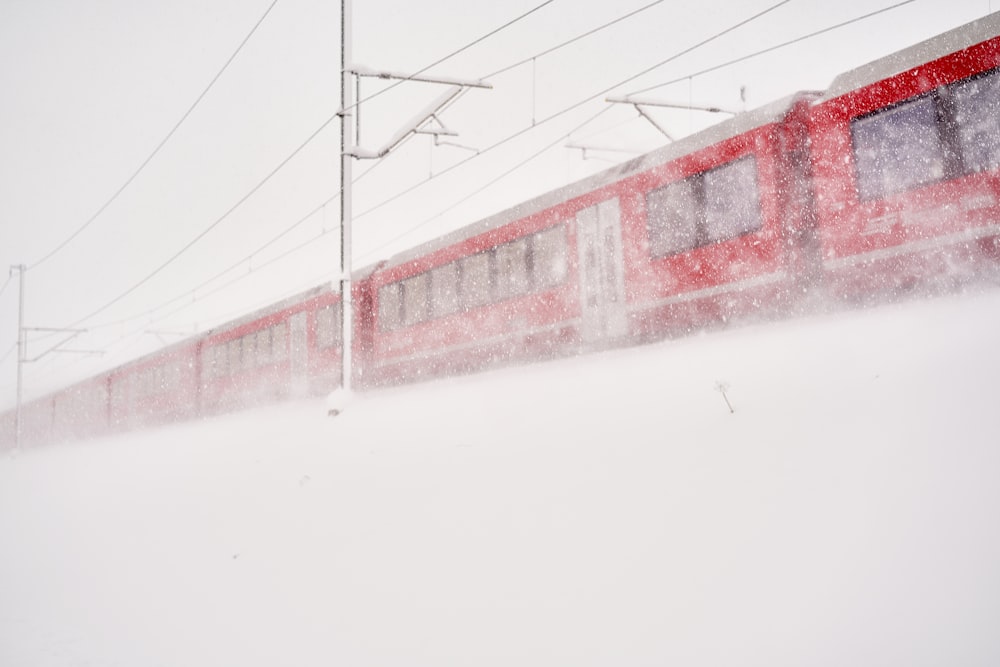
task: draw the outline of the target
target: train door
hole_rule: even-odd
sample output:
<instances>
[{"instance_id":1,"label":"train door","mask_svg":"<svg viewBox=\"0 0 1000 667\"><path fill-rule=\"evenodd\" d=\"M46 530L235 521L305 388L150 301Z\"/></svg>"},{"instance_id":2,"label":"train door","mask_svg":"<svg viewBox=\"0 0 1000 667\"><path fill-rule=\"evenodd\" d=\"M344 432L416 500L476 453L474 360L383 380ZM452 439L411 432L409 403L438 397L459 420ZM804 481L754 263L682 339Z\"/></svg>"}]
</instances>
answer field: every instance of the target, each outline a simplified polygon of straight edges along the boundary
<instances>
[{"instance_id":1,"label":"train door","mask_svg":"<svg viewBox=\"0 0 1000 667\"><path fill-rule=\"evenodd\" d=\"M294 393L299 394L306 392L308 382L307 374L308 370L308 355L307 312L298 312L290 317L290 355L291 385Z\"/></svg>"},{"instance_id":2,"label":"train door","mask_svg":"<svg viewBox=\"0 0 1000 667\"><path fill-rule=\"evenodd\" d=\"M624 335L627 331L623 260L619 200L615 198L581 211L576 215L578 243L580 295L583 321L582 328L582 338L587 342Z\"/></svg>"}]
</instances>

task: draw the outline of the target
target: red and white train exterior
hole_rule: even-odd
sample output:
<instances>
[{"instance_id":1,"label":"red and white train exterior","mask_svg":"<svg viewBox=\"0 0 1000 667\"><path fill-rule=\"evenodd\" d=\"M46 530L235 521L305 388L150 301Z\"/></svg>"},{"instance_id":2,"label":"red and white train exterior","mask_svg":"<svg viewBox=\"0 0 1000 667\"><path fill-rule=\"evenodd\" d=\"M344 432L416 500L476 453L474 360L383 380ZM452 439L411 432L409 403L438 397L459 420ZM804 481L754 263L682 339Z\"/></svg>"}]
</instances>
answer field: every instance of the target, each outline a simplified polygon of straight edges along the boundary
<instances>
[{"instance_id":1,"label":"red and white train exterior","mask_svg":"<svg viewBox=\"0 0 1000 667\"><path fill-rule=\"evenodd\" d=\"M788 314L814 293L853 300L881 298L912 287L949 285L994 275L1000 256L1000 16L999 12L838 77L826 93L802 92L732 119L626 163L544 195L356 273L353 290L355 385L366 387L468 371L492 365L656 339L757 314ZM215 413L282 398L328 392L340 382L339 295L322 286L24 406L21 433L26 444L79 438ZM13 445L14 414L0 415L0 447Z\"/></svg>"}]
</instances>

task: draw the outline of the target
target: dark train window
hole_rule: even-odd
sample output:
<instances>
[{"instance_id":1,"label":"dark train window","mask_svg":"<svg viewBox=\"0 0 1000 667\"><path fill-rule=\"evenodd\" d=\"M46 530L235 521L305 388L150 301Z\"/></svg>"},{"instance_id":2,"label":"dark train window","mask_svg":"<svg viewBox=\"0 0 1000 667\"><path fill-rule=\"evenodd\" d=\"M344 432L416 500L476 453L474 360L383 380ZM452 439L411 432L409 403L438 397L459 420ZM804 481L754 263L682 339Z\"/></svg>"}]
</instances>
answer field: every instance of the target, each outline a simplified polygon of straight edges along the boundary
<instances>
[{"instance_id":1,"label":"dark train window","mask_svg":"<svg viewBox=\"0 0 1000 667\"><path fill-rule=\"evenodd\" d=\"M454 313L459 309L459 271L457 263L453 262L434 268L430 273L432 316L441 317Z\"/></svg>"},{"instance_id":2,"label":"dark train window","mask_svg":"<svg viewBox=\"0 0 1000 667\"><path fill-rule=\"evenodd\" d=\"M273 361L280 361L286 359L288 351L286 341L287 323L283 321L271 327L272 336L271 356Z\"/></svg>"},{"instance_id":3,"label":"dark train window","mask_svg":"<svg viewBox=\"0 0 1000 667\"><path fill-rule=\"evenodd\" d=\"M496 268L497 288L496 299L501 300L518 296L527 293L530 289L529 258L530 260L528 239L526 237L496 247Z\"/></svg>"},{"instance_id":4,"label":"dark train window","mask_svg":"<svg viewBox=\"0 0 1000 667\"><path fill-rule=\"evenodd\" d=\"M241 340L237 338L228 342L229 357L229 361L228 365L231 373L234 374L239 373L242 369L242 347Z\"/></svg>"},{"instance_id":5,"label":"dark train window","mask_svg":"<svg viewBox=\"0 0 1000 667\"><path fill-rule=\"evenodd\" d=\"M397 282L382 286L379 291L379 320L383 330L390 330L398 328L401 324L402 320L401 313L401 300L400 296L401 288L401 284Z\"/></svg>"},{"instance_id":6,"label":"dark train window","mask_svg":"<svg viewBox=\"0 0 1000 667\"><path fill-rule=\"evenodd\" d=\"M565 225L560 224L533 234L531 241L531 264L532 284L534 289L541 290L553 287L562 283L568 275L567 255L568 251L568 245Z\"/></svg>"},{"instance_id":7,"label":"dark train window","mask_svg":"<svg viewBox=\"0 0 1000 667\"><path fill-rule=\"evenodd\" d=\"M690 178L671 183L647 194L647 221L650 243L650 253L656 257L679 253L698 246L698 227L699 209L696 193L696 179Z\"/></svg>"},{"instance_id":8,"label":"dark train window","mask_svg":"<svg viewBox=\"0 0 1000 667\"><path fill-rule=\"evenodd\" d=\"M965 174L997 169L1000 165L1000 70L993 70L985 75L957 83L951 87L955 121Z\"/></svg>"},{"instance_id":9,"label":"dark train window","mask_svg":"<svg viewBox=\"0 0 1000 667\"><path fill-rule=\"evenodd\" d=\"M415 324L428 319L429 307L429 274L422 273L401 282L403 306L403 319L402 324L407 325Z\"/></svg>"},{"instance_id":10,"label":"dark train window","mask_svg":"<svg viewBox=\"0 0 1000 667\"><path fill-rule=\"evenodd\" d=\"M548 289L564 282L568 273L566 228L560 224L528 236L496 246L400 281L385 285L379 289L379 319L381 331L389 331L537 291Z\"/></svg>"},{"instance_id":11,"label":"dark train window","mask_svg":"<svg viewBox=\"0 0 1000 667\"><path fill-rule=\"evenodd\" d=\"M257 359L258 365L265 365L271 361L272 353L272 343L271 334L272 332L270 328L260 329L256 334L256 339Z\"/></svg>"},{"instance_id":12,"label":"dark train window","mask_svg":"<svg viewBox=\"0 0 1000 667\"><path fill-rule=\"evenodd\" d=\"M933 95L912 100L872 115L857 118L851 122L859 197L863 200L874 200L944 178L946 165L944 145L939 129L937 104Z\"/></svg>"},{"instance_id":13,"label":"dark train window","mask_svg":"<svg viewBox=\"0 0 1000 667\"><path fill-rule=\"evenodd\" d=\"M757 178L756 162L752 157L748 156L703 173L702 178L705 201L705 243L713 243L736 237L759 229L761 225Z\"/></svg>"},{"instance_id":14,"label":"dark train window","mask_svg":"<svg viewBox=\"0 0 1000 667\"><path fill-rule=\"evenodd\" d=\"M997 169L1000 165L1000 75L996 69L992 71L956 82L886 109L852 120L851 125L859 198L866 201L880 198L964 174Z\"/></svg>"},{"instance_id":15,"label":"dark train window","mask_svg":"<svg viewBox=\"0 0 1000 667\"><path fill-rule=\"evenodd\" d=\"M460 292L462 296L462 305L466 308L472 308L489 303L492 299L491 253L487 252L483 252L464 258L461 262Z\"/></svg>"},{"instance_id":16,"label":"dark train window","mask_svg":"<svg viewBox=\"0 0 1000 667\"><path fill-rule=\"evenodd\" d=\"M339 344L340 340L340 331L341 327L340 318L340 308L339 304L331 304L318 309L316 312L316 344L318 349L324 349L333 347Z\"/></svg>"},{"instance_id":17,"label":"dark train window","mask_svg":"<svg viewBox=\"0 0 1000 667\"><path fill-rule=\"evenodd\" d=\"M252 369L258 365L258 361L256 345L256 333L252 333L243 337L243 359L244 369Z\"/></svg>"},{"instance_id":18,"label":"dark train window","mask_svg":"<svg viewBox=\"0 0 1000 667\"><path fill-rule=\"evenodd\" d=\"M208 348L208 356L210 363L211 374L213 378L220 378L228 376L228 350L225 344L219 344Z\"/></svg>"},{"instance_id":19,"label":"dark train window","mask_svg":"<svg viewBox=\"0 0 1000 667\"><path fill-rule=\"evenodd\" d=\"M669 184L647 194L647 227L649 235L651 256L658 257L681 253L694 248L727 240L760 229L761 221L756 162L753 156L748 155L723 165Z\"/></svg>"}]
</instances>

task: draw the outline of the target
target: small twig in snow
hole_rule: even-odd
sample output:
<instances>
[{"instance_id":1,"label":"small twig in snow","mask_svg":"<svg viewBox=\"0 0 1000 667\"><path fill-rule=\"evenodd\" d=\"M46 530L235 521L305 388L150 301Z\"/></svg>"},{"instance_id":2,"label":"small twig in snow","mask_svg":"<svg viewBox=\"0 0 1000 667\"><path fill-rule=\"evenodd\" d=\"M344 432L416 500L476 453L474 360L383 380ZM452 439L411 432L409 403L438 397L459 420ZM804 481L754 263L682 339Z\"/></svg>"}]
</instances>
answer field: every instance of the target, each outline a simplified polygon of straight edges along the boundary
<instances>
[{"instance_id":1,"label":"small twig in snow","mask_svg":"<svg viewBox=\"0 0 1000 667\"><path fill-rule=\"evenodd\" d=\"M721 381L716 383L716 388L722 395L731 414L735 412L728 398L726 391L729 387L728 383L722 382Z\"/></svg>"}]
</instances>

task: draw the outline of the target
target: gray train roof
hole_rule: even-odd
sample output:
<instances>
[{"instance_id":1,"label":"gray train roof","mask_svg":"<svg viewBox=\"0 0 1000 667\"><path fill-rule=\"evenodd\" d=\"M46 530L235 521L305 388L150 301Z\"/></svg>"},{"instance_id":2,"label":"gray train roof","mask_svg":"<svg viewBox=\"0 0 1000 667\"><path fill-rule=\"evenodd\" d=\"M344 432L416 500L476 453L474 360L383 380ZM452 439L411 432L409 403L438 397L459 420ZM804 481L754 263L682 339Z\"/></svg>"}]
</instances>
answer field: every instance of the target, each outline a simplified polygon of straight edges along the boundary
<instances>
[{"instance_id":1,"label":"gray train roof","mask_svg":"<svg viewBox=\"0 0 1000 667\"><path fill-rule=\"evenodd\" d=\"M982 42L1000 35L1000 11L984 17L844 73L836 77L828 90L817 103L821 103L862 87L893 76L917 66Z\"/></svg>"},{"instance_id":2,"label":"gray train roof","mask_svg":"<svg viewBox=\"0 0 1000 667\"><path fill-rule=\"evenodd\" d=\"M222 333L297 305L308 300L330 292L332 287L330 281L320 285L298 292L279 301L260 308L238 318L226 321L202 332L196 336L209 337ZM190 338L183 342L190 342Z\"/></svg>"},{"instance_id":3,"label":"gray train roof","mask_svg":"<svg viewBox=\"0 0 1000 667\"><path fill-rule=\"evenodd\" d=\"M542 211L581 195L617 181L629 175L675 159L764 125L779 121L785 116L795 101L802 93L786 97L756 109L741 113L734 117L660 148L576 182L564 186L517 205L499 213L397 254L386 260L384 267L394 267L471 237L485 233L514 221ZM365 277L375 271L380 263L375 263L355 273L356 278Z\"/></svg>"}]
</instances>

